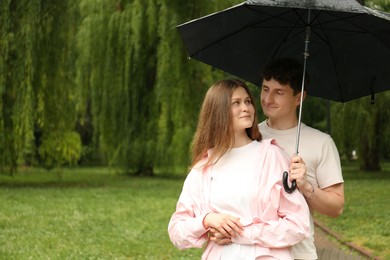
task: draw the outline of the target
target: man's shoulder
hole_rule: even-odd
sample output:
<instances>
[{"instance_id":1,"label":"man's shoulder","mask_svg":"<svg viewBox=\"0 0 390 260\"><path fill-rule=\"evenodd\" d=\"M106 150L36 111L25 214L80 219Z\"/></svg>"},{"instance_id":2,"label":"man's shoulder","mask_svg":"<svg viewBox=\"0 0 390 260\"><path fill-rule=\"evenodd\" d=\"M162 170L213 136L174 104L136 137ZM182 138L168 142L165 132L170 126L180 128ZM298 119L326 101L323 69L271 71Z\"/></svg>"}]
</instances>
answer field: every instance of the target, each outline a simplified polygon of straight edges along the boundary
<instances>
[{"instance_id":1,"label":"man's shoulder","mask_svg":"<svg viewBox=\"0 0 390 260\"><path fill-rule=\"evenodd\" d=\"M259 129L264 129L266 125L266 121L265 120L261 122L258 124Z\"/></svg>"},{"instance_id":2,"label":"man's shoulder","mask_svg":"<svg viewBox=\"0 0 390 260\"><path fill-rule=\"evenodd\" d=\"M320 130L307 125L302 123L301 129L301 133L305 135L310 135L316 138L321 138L326 139L330 138L330 135L327 133L323 132Z\"/></svg>"},{"instance_id":3,"label":"man's shoulder","mask_svg":"<svg viewBox=\"0 0 390 260\"><path fill-rule=\"evenodd\" d=\"M330 134L323 132L320 130L307 125L306 124L302 122L301 125L301 134L308 135L310 135L316 138L321 138L325 139L330 138ZM281 135L286 135L290 133L296 133L296 128L284 130L276 130L269 127L267 125L266 121L262 121L262 122L258 124L259 130L260 128L261 133L268 133L268 131L271 135L272 136L268 137L268 136L265 138L269 138L273 137L272 135L276 135L274 134Z\"/></svg>"},{"instance_id":4,"label":"man's shoulder","mask_svg":"<svg viewBox=\"0 0 390 260\"><path fill-rule=\"evenodd\" d=\"M281 156L287 159L289 159L290 158L284 149L278 143L276 139L272 138L266 138L261 140L261 144L264 150L265 148L266 152L266 153L271 154L271 153L275 155Z\"/></svg>"}]
</instances>

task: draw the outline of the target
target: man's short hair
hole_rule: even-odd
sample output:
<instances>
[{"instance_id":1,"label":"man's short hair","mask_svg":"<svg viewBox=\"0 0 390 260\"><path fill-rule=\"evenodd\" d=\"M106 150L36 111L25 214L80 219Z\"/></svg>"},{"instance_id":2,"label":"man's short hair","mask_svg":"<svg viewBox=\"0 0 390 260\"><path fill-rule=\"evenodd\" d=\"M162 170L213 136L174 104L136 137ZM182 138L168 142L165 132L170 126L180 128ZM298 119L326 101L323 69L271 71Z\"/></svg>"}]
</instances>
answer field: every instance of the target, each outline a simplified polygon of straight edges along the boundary
<instances>
[{"instance_id":1,"label":"man's short hair","mask_svg":"<svg viewBox=\"0 0 390 260\"><path fill-rule=\"evenodd\" d=\"M292 88L295 95L301 92L302 86L303 70L303 66L300 62L295 59L291 58L280 58L272 61L265 65L262 74L263 79L267 80L271 80L272 78L277 81L282 85L288 85ZM309 81L307 73L306 72L305 79L305 89L306 91Z\"/></svg>"}]
</instances>

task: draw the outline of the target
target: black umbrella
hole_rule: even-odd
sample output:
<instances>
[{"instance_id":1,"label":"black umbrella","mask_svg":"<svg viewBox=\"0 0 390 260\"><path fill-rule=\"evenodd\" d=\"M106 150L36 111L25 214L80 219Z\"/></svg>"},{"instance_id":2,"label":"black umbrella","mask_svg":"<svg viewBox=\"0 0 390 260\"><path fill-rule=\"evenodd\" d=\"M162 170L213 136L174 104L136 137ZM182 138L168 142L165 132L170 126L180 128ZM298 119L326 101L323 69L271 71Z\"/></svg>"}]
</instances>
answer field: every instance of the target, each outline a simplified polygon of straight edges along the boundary
<instances>
[{"instance_id":1,"label":"black umbrella","mask_svg":"<svg viewBox=\"0 0 390 260\"><path fill-rule=\"evenodd\" d=\"M374 94L390 89L390 14L370 9L353 0L248 0L248 1L222 11L179 25L178 30L187 48L190 57L208 64L257 85L261 85L261 71L264 65L273 59L283 57L290 57L303 60L304 72L310 75L311 85L307 92L310 95L334 101L344 102L369 95L374 99ZM296 147L296 153L298 153L302 107L301 103L299 114Z\"/></svg>"}]
</instances>

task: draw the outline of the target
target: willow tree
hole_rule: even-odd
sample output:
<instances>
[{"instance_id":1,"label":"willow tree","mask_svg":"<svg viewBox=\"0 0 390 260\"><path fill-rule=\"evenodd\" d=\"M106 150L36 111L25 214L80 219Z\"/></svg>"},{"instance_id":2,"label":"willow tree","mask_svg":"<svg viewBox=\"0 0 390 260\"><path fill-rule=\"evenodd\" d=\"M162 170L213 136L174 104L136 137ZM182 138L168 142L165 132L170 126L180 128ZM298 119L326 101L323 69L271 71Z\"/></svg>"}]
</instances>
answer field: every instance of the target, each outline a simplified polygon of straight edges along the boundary
<instances>
[{"instance_id":1,"label":"willow tree","mask_svg":"<svg viewBox=\"0 0 390 260\"><path fill-rule=\"evenodd\" d=\"M76 73L74 65L77 57L74 52L75 46L75 39L74 32L77 30L79 18L78 10L71 1L41 1L41 33L42 35L37 53L38 60L37 69L37 77L35 83L39 88L37 95L37 120L36 124L41 134L39 142L39 152L40 158L47 167L57 167L66 164L73 164L77 163L81 155L81 143L79 134L75 130L76 123L80 109L80 104L82 100L75 79Z\"/></svg>"},{"instance_id":2,"label":"willow tree","mask_svg":"<svg viewBox=\"0 0 390 260\"><path fill-rule=\"evenodd\" d=\"M365 0L364 3L366 5L372 8L377 9L379 9L388 12L390 11L390 1L388 0Z\"/></svg>"},{"instance_id":3,"label":"willow tree","mask_svg":"<svg viewBox=\"0 0 390 260\"><path fill-rule=\"evenodd\" d=\"M77 94L72 78L72 71L74 59L72 52L72 32L78 19L74 19L77 14L67 2L59 1L27 0L21 1L7 0L9 1L1 1L1 62L0 91L2 95L1 102L0 126L2 167L7 168L12 172L16 169L17 165L27 162L33 164L36 159L36 149L40 144L36 137L38 128L42 134L42 138L52 162L75 160L80 156L80 145L77 151L78 135L74 131L74 123L77 118ZM62 149L54 158L49 150L57 150ZM69 153L73 153L73 157L69 159ZM59 139L65 142L59 143Z\"/></svg>"},{"instance_id":4,"label":"willow tree","mask_svg":"<svg viewBox=\"0 0 390 260\"><path fill-rule=\"evenodd\" d=\"M152 1L139 1L141 0L115 2L88 0L80 1L80 14L83 19L77 36L79 57L77 63L78 73L77 77L78 83L84 90L84 97L86 101L91 103L91 113L93 117L94 137L94 145L98 147L102 157L109 165L121 167L127 171L143 172L151 171L148 161L152 159L148 153L152 148L148 144L153 136L153 103L153 89L155 77L155 53L157 36L152 29L156 24L155 20L157 15L156 4Z\"/></svg>"},{"instance_id":5,"label":"willow tree","mask_svg":"<svg viewBox=\"0 0 390 260\"><path fill-rule=\"evenodd\" d=\"M10 0L6 1L1 1L0 4L0 96L0 157L0 171L3 172L7 166L14 166L16 163L15 153L12 148L13 148L11 139L12 129L11 123L9 119L10 110L8 105L9 101L8 97L9 93L9 84L10 78L7 73L8 69L8 63L9 49L12 41L11 36L11 25L10 21L11 15L11 11Z\"/></svg>"},{"instance_id":6,"label":"willow tree","mask_svg":"<svg viewBox=\"0 0 390 260\"><path fill-rule=\"evenodd\" d=\"M390 108L388 104L390 101L390 92L376 94L375 104L371 104L370 97L363 98L343 104L336 104L332 106L333 118L333 126L335 139L341 151L348 157L353 149L357 151L360 168L367 171L377 171L381 169L380 162L385 156L389 157L388 148L390 144L390 123L388 119L390 116Z\"/></svg>"},{"instance_id":7,"label":"willow tree","mask_svg":"<svg viewBox=\"0 0 390 260\"><path fill-rule=\"evenodd\" d=\"M175 26L189 19L195 15L190 12L197 13L203 1L193 2L187 2L179 4L178 1L163 1L159 12L158 27L158 33L160 40L158 47L158 54L156 91L158 106L158 119L156 127L158 132L157 137L156 156L156 160L163 169L168 170L173 170L174 166L187 166L189 157L188 155L191 138L196 125L197 112L197 108L201 94L209 83L199 67L198 63L186 60L186 52Z\"/></svg>"},{"instance_id":8,"label":"willow tree","mask_svg":"<svg viewBox=\"0 0 390 260\"><path fill-rule=\"evenodd\" d=\"M96 158L105 157L99 153L99 140L103 139L104 146L104 138L100 138L100 129L104 125L101 119L101 109L103 90L102 84L103 80L103 75L105 67L105 54L107 47L108 23L111 12L116 10L115 6L111 3L107 3L107 1L88 1L84 0L79 2L80 22L76 37L76 51L78 57L76 61L76 83L78 87L80 95L83 101L82 114L80 122L82 126L89 124L88 119L93 122L88 127L92 128L93 142L87 144Z\"/></svg>"},{"instance_id":9,"label":"willow tree","mask_svg":"<svg viewBox=\"0 0 390 260\"><path fill-rule=\"evenodd\" d=\"M194 124L203 87L209 84L211 68L204 69L206 65L195 64L191 66L187 62L185 51L175 27L180 23L194 16L201 10L210 5L207 0L195 3L183 3L179 1L147 0L139 0L110 2L104 1L84 0L79 3L82 20L77 38L77 48L79 55L77 63L78 72L77 82L84 90L86 103L90 102L94 129L94 143L107 163L113 166L119 166L129 172L140 174L153 174L157 167L173 166L186 166L188 162L188 148L194 128Z\"/></svg>"},{"instance_id":10,"label":"willow tree","mask_svg":"<svg viewBox=\"0 0 390 260\"><path fill-rule=\"evenodd\" d=\"M233 1L219 1L219 2L207 1L185 2L177 0L171 1L162 1L159 13L158 26L158 33L160 41L158 45L157 64L156 98L158 119L156 127L157 129L157 141L155 161L162 170L170 172L176 170L185 173L189 163L191 141L196 128L199 109L205 93L209 86L217 80L223 78L223 73L214 69L209 66L197 61L188 59L185 47L176 28L177 25L202 16L222 9L231 5Z\"/></svg>"},{"instance_id":11,"label":"willow tree","mask_svg":"<svg viewBox=\"0 0 390 260\"><path fill-rule=\"evenodd\" d=\"M1 95L0 104L0 142L1 164L2 170L13 173L19 163L23 162L26 156L33 153L33 141L35 92L36 90L33 84L35 75L36 55L40 34L39 28L40 6L40 1L15 1L1 1L0 16L1 21L0 25L1 39L0 50L1 54L0 61L0 91Z\"/></svg>"},{"instance_id":12,"label":"willow tree","mask_svg":"<svg viewBox=\"0 0 390 260\"><path fill-rule=\"evenodd\" d=\"M366 97L343 104L335 104L332 108L332 114L334 119L332 123L332 127L334 131L335 140L340 150L348 159L352 150L356 150L359 162L360 169L368 171L377 171L381 169L380 163L382 159L388 159L390 156L390 126L390 108L388 105L390 101L390 93L388 91L375 95L375 101L372 105L370 97ZM385 10L390 12L390 6L388 0L367 0L363 2L373 8Z\"/></svg>"}]
</instances>

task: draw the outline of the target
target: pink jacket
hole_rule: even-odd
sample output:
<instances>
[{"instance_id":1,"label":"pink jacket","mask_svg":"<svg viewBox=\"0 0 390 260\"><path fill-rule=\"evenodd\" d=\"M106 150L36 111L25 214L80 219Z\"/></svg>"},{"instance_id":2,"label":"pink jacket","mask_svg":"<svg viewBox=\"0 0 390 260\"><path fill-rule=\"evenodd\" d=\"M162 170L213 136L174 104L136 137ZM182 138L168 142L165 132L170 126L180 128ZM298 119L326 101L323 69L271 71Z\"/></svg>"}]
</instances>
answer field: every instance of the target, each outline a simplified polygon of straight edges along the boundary
<instances>
[{"instance_id":1,"label":"pink jacket","mask_svg":"<svg viewBox=\"0 0 390 260\"><path fill-rule=\"evenodd\" d=\"M269 139L261 141L260 149L258 149L258 161L253 163L259 164L259 171L257 183L258 191L258 203L251 206L253 217L251 223L242 223L245 227L243 236L231 239L233 243L251 245L255 245L256 258L267 259L293 259L291 246L308 237L310 229L309 210L305 200L298 190L289 195L284 191L282 183L282 172L289 169L288 158L284 152L276 145L274 140ZM211 175L209 168L202 171L195 166L187 176L174 213L171 218L168 227L168 233L173 244L180 249L191 248L200 248L208 242L208 230L203 227L203 219L209 213L214 212L209 203ZM220 259L223 247L209 241L201 259Z\"/></svg>"}]
</instances>

